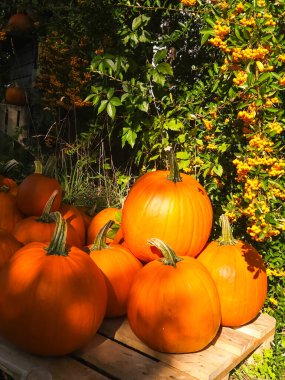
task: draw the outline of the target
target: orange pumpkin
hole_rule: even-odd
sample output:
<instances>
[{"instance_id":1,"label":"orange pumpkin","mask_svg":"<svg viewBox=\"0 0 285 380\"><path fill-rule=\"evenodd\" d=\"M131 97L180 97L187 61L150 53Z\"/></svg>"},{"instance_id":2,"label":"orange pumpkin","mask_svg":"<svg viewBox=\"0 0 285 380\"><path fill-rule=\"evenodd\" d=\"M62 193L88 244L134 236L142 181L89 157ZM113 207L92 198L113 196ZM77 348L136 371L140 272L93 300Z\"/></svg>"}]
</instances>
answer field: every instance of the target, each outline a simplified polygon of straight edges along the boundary
<instances>
[{"instance_id":1,"label":"orange pumpkin","mask_svg":"<svg viewBox=\"0 0 285 380\"><path fill-rule=\"evenodd\" d=\"M206 268L194 258L189 256L178 257L170 247L159 239L150 239L150 244L160 250L164 257L147 263L138 273L134 281L130 292L127 313L130 326L137 337L149 347L154 350L170 353L185 353L199 351L208 345L215 337L220 326L221 314L219 296L214 282Z\"/></svg>"},{"instance_id":2,"label":"orange pumpkin","mask_svg":"<svg viewBox=\"0 0 285 380\"><path fill-rule=\"evenodd\" d=\"M179 173L177 164L173 153L171 153L170 167L170 171L159 170L147 173L138 179L132 187L125 201L122 212L122 233L125 241L128 247L134 255L138 257L141 261L146 262L153 260L161 256L159 250L151 249L147 243L148 239L155 237L160 239L172 247L179 256L188 255L195 257L204 247L209 237L211 231L213 214L211 202L205 190L192 176Z\"/></svg>"},{"instance_id":3,"label":"orange pumpkin","mask_svg":"<svg viewBox=\"0 0 285 380\"><path fill-rule=\"evenodd\" d=\"M95 204L94 206L90 208L86 206L79 206L77 207L81 214L83 218L85 226L86 232L91 222L93 217L95 216L95 212L97 205Z\"/></svg>"},{"instance_id":4,"label":"orange pumpkin","mask_svg":"<svg viewBox=\"0 0 285 380\"><path fill-rule=\"evenodd\" d=\"M59 191L55 190L46 204L43 213L40 217L34 216L27 217L18 222L15 226L13 230L13 234L18 241L25 245L31 242L49 242L52 238L55 229L56 223L54 216L54 214L50 212L53 202ZM67 222L67 231L66 244L69 246L73 246L82 247L80 239L77 233L73 227Z\"/></svg>"},{"instance_id":5,"label":"orange pumpkin","mask_svg":"<svg viewBox=\"0 0 285 380\"><path fill-rule=\"evenodd\" d=\"M20 106L25 106L27 102L27 97L26 93L24 89L18 86L8 86L5 92L5 100L6 104L8 104Z\"/></svg>"},{"instance_id":6,"label":"orange pumpkin","mask_svg":"<svg viewBox=\"0 0 285 380\"><path fill-rule=\"evenodd\" d=\"M262 258L252 246L239 240L234 240L228 219L225 214L221 216L222 231L222 235L220 239L212 242L203 250L198 259L210 272L216 284L218 290L221 303L222 317L222 325L236 327L247 323L254 319L260 311L265 301L267 293L267 279L266 270Z\"/></svg>"},{"instance_id":7,"label":"orange pumpkin","mask_svg":"<svg viewBox=\"0 0 285 380\"><path fill-rule=\"evenodd\" d=\"M107 207L96 214L92 219L89 225L87 232L87 244L92 244L94 241L100 230L109 220L113 220L115 222L120 223L121 215L121 209L114 207ZM108 236L106 242L109 243L113 241L113 238L110 238Z\"/></svg>"},{"instance_id":8,"label":"orange pumpkin","mask_svg":"<svg viewBox=\"0 0 285 380\"><path fill-rule=\"evenodd\" d=\"M8 177L6 177L2 175L0 175L0 187L4 186L8 187L9 191L8 191L10 194L15 196L17 193L18 186L16 182L12 179Z\"/></svg>"},{"instance_id":9,"label":"orange pumpkin","mask_svg":"<svg viewBox=\"0 0 285 380\"><path fill-rule=\"evenodd\" d=\"M14 253L22 247L22 245L12 234L7 231L3 229L0 229L0 269L3 269L2 268L7 261L11 258Z\"/></svg>"},{"instance_id":10,"label":"orange pumpkin","mask_svg":"<svg viewBox=\"0 0 285 380\"><path fill-rule=\"evenodd\" d=\"M89 256L84 252L76 247L67 248L65 244L66 230L66 221L56 212L57 226L53 239L49 244L37 242L30 243L18 250L4 266L0 274L0 331L1 335L23 350L40 356L59 356L67 354L84 346L95 334L103 319L106 307L106 285L102 273Z\"/></svg>"},{"instance_id":11,"label":"orange pumpkin","mask_svg":"<svg viewBox=\"0 0 285 380\"><path fill-rule=\"evenodd\" d=\"M52 206L52 211L57 211L60 205L62 197L62 189L60 183L55 179L42 174L42 167L36 160L35 165L35 172L29 175L19 184L16 199L18 208L21 212L27 216L38 216L42 215L45 206L52 193L56 190L58 191L57 197L55 199Z\"/></svg>"},{"instance_id":12,"label":"orange pumpkin","mask_svg":"<svg viewBox=\"0 0 285 380\"><path fill-rule=\"evenodd\" d=\"M34 23L30 16L24 13L16 13L9 18L7 26L7 30L11 32L29 32L33 29L34 25Z\"/></svg>"},{"instance_id":13,"label":"orange pumpkin","mask_svg":"<svg viewBox=\"0 0 285 380\"><path fill-rule=\"evenodd\" d=\"M59 211L65 220L73 227L77 234L79 238L80 247L82 247L85 245L86 237L86 230L83 218L80 211L75 206L65 203L61 203L61 204L58 211Z\"/></svg>"},{"instance_id":14,"label":"orange pumpkin","mask_svg":"<svg viewBox=\"0 0 285 380\"><path fill-rule=\"evenodd\" d=\"M107 302L106 317L118 317L126 314L128 297L132 283L137 273L142 267L142 263L126 248L118 244L111 243L107 245L105 241L107 232L114 222L113 221L109 221L102 227L97 236L94 243L88 246L87 249L91 258L101 270L105 277L107 288Z\"/></svg>"},{"instance_id":15,"label":"orange pumpkin","mask_svg":"<svg viewBox=\"0 0 285 380\"><path fill-rule=\"evenodd\" d=\"M23 216L17 206L15 197L8 192L8 188L3 188L3 186L0 190L0 228L2 228L6 230L11 233L15 227L16 223L23 219Z\"/></svg>"}]
</instances>

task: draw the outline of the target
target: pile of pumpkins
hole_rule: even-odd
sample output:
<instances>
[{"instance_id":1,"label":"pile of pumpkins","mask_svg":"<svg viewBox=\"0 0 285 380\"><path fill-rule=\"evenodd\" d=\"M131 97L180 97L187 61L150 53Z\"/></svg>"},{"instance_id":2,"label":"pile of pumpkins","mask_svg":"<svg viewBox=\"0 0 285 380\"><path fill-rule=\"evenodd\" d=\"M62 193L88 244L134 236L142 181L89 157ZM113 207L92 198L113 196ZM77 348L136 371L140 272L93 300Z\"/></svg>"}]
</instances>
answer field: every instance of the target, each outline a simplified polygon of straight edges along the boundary
<instances>
[{"instance_id":1,"label":"pile of pumpkins","mask_svg":"<svg viewBox=\"0 0 285 380\"><path fill-rule=\"evenodd\" d=\"M217 241L208 242L212 228L213 212L210 200L204 188L191 176L179 172L174 153L170 151L169 170L156 170L142 175L131 188L121 209L107 208L94 215L87 215L86 210L63 202L62 188L58 181L45 175L38 169L18 184L6 177L0 177L0 334L25 351L42 356L62 356L83 347L94 335L99 328L104 318L112 318L126 315L132 330L139 339L152 349L169 353L186 353L199 351L206 347L217 337L220 326L240 326L253 320L261 310L267 294L267 280L266 271L262 258L252 246L233 237L230 224L226 216L221 216L222 235ZM113 239L107 236L121 212L120 227Z\"/></svg>"}]
</instances>

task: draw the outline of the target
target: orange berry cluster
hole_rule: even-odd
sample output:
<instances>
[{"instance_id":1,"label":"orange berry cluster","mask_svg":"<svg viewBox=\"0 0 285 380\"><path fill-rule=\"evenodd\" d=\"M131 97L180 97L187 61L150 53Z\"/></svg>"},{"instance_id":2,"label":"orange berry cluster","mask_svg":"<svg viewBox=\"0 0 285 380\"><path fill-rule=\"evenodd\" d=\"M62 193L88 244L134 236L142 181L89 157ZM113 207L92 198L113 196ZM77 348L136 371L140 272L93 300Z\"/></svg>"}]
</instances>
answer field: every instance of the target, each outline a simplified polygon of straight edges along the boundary
<instances>
[{"instance_id":1,"label":"orange berry cluster","mask_svg":"<svg viewBox=\"0 0 285 380\"><path fill-rule=\"evenodd\" d=\"M233 80L233 83L238 86L240 86L246 83L248 77L247 73L243 71L239 71L236 76Z\"/></svg>"},{"instance_id":2,"label":"orange berry cluster","mask_svg":"<svg viewBox=\"0 0 285 380\"><path fill-rule=\"evenodd\" d=\"M281 159L277 162L274 163L271 167L266 169L267 172L270 177L277 177L283 175L285 172L285 161Z\"/></svg>"},{"instance_id":3,"label":"orange berry cluster","mask_svg":"<svg viewBox=\"0 0 285 380\"><path fill-rule=\"evenodd\" d=\"M256 23L254 18L252 17L248 18L243 18L239 20L241 21L239 21L242 26L252 26L252 27L256 26Z\"/></svg>"},{"instance_id":4,"label":"orange berry cluster","mask_svg":"<svg viewBox=\"0 0 285 380\"><path fill-rule=\"evenodd\" d=\"M203 117L202 121L205 128L210 131L211 129L212 131L213 127L212 121L208 120L204 118Z\"/></svg>"},{"instance_id":5,"label":"orange berry cluster","mask_svg":"<svg viewBox=\"0 0 285 380\"><path fill-rule=\"evenodd\" d=\"M181 0L181 3L185 5L186 6L195 6L197 1L195 0Z\"/></svg>"},{"instance_id":6,"label":"orange berry cluster","mask_svg":"<svg viewBox=\"0 0 285 380\"><path fill-rule=\"evenodd\" d=\"M270 51L266 48L262 47L255 48L257 49L247 48L243 49L238 47L234 47L232 51L232 55L233 61L237 62L249 60L253 59L254 60L263 60L269 52Z\"/></svg>"},{"instance_id":7,"label":"orange berry cluster","mask_svg":"<svg viewBox=\"0 0 285 380\"><path fill-rule=\"evenodd\" d=\"M234 15L236 15L243 12L244 10L244 6L242 2L241 2L239 3L238 3L233 12Z\"/></svg>"},{"instance_id":8,"label":"orange berry cluster","mask_svg":"<svg viewBox=\"0 0 285 380\"><path fill-rule=\"evenodd\" d=\"M255 135L250 139L249 144L252 147L257 148L257 150L262 151L268 152L268 153L273 151L272 145L273 147L274 143L266 138L259 135Z\"/></svg>"},{"instance_id":9,"label":"orange berry cluster","mask_svg":"<svg viewBox=\"0 0 285 380\"><path fill-rule=\"evenodd\" d=\"M277 122L272 122L267 125L267 129L268 128L270 132L274 132L274 134L280 134L283 130L283 128L281 124Z\"/></svg>"}]
</instances>

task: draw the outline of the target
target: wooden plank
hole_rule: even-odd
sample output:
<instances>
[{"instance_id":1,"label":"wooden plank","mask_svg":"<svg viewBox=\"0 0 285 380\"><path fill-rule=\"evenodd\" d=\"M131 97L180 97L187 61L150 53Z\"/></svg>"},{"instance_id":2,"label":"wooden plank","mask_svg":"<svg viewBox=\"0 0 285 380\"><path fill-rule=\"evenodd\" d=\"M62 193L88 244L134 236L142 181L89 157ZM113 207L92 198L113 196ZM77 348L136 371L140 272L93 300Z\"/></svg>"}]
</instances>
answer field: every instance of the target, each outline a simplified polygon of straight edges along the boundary
<instances>
[{"instance_id":1,"label":"wooden plank","mask_svg":"<svg viewBox=\"0 0 285 380\"><path fill-rule=\"evenodd\" d=\"M182 380L197 380L194 377L177 369L171 367L141 354L136 351L97 334L89 344L81 350L76 352L74 356L75 358L82 359L88 363L90 363L103 371L108 373L117 379L140 380L146 379L165 380L169 379Z\"/></svg>"},{"instance_id":2,"label":"wooden plank","mask_svg":"<svg viewBox=\"0 0 285 380\"><path fill-rule=\"evenodd\" d=\"M82 364L68 357L56 358L45 358L39 357L23 352L2 338L0 338L0 366L2 370L12 376L16 380L77 380L105 380L109 378Z\"/></svg>"},{"instance_id":3,"label":"wooden plank","mask_svg":"<svg viewBox=\"0 0 285 380\"><path fill-rule=\"evenodd\" d=\"M244 359L266 340L270 336L274 333L276 320L269 316L265 316L261 314L251 323L238 329L234 329L225 327L221 328L219 333L213 342L206 348L198 353L182 354L168 354L160 353L149 348L140 341L131 330L127 320L122 318L114 320L110 319L106 319L103 323L99 331L106 336L110 338L134 348L182 371L189 374L195 378L201 380L223 379L229 372L232 369ZM262 333L256 332L260 329Z\"/></svg>"}]
</instances>

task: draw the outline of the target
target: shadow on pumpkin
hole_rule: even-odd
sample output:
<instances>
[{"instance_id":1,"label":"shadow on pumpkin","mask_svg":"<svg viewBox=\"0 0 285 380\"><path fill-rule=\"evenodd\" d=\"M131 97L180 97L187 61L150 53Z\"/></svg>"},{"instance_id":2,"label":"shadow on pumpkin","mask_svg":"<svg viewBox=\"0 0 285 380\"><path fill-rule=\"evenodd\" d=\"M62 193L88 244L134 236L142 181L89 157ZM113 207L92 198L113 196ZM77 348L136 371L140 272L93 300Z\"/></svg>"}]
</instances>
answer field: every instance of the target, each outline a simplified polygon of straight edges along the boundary
<instances>
[{"instance_id":1,"label":"shadow on pumpkin","mask_svg":"<svg viewBox=\"0 0 285 380\"><path fill-rule=\"evenodd\" d=\"M257 279L262 272L266 274L266 269L262 258L256 250L251 246L245 243L242 243L241 248L242 255L247 264L247 269L248 271L253 273L253 279Z\"/></svg>"}]
</instances>

